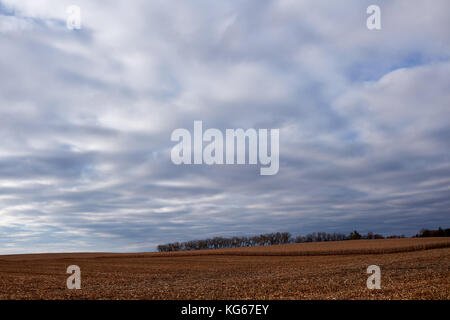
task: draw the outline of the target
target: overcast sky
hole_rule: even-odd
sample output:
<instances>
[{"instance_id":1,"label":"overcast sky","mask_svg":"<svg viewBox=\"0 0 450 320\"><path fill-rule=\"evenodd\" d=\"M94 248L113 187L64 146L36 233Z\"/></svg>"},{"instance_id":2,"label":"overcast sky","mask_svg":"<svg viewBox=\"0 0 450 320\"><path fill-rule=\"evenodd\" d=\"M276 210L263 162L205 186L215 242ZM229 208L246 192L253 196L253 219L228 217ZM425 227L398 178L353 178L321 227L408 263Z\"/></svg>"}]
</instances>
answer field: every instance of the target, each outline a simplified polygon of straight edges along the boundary
<instances>
[{"instance_id":1,"label":"overcast sky","mask_svg":"<svg viewBox=\"0 0 450 320\"><path fill-rule=\"evenodd\" d=\"M157 0L109 1L77 0L0 0L0 253L75 251L152 251L160 243L218 236L249 235L287 230L295 235L318 231L347 233L352 230L412 235L424 228L449 227L450 207L450 1L350 0L335 1L313 0L234 0L220 1L202 0L180 1ZM170 160L171 132L178 128L193 129L193 120L202 120L204 128L280 128L280 168L277 175L261 176L257 165L176 166ZM372 3L381 6L381 30L366 29L366 8ZM73 4L81 8L81 30L68 30L66 7Z\"/></svg>"}]
</instances>

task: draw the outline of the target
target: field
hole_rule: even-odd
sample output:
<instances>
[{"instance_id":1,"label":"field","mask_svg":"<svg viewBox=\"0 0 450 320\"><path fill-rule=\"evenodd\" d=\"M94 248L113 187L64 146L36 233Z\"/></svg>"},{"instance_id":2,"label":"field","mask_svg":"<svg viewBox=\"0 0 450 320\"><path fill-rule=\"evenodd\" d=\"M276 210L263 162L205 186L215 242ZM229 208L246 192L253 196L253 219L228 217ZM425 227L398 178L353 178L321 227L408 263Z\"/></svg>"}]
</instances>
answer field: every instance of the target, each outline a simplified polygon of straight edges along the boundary
<instances>
[{"instance_id":1,"label":"field","mask_svg":"<svg viewBox=\"0 0 450 320\"><path fill-rule=\"evenodd\" d=\"M319 243L309 243L262 247L197 251L193 252L117 254L113 253L82 253L11 255L0 256L0 299L450 299L450 238L426 238L416 239L363 240ZM66 267L73 264L81 267L82 290L70 290L66 288ZM381 290L367 290L367 267L374 264L381 268Z\"/></svg>"}]
</instances>

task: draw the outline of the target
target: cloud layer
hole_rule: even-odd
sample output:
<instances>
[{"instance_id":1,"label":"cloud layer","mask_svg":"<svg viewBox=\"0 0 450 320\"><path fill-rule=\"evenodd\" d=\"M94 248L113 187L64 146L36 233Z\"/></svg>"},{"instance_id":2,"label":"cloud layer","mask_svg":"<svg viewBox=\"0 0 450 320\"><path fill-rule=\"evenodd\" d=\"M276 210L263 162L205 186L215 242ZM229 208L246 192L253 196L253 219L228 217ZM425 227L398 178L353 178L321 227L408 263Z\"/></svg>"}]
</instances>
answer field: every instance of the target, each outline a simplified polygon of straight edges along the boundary
<instances>
[{"instance_id":1,"label":"cloud layer","mask_svg":"<svg viewBox=\"0 0 450 320\"><path fill-rule=\"evenodd\" d=\"M315 231L346 232L353 230L413 234L423 227L447 226L450 206L450 40L449 1L379 1L383 29L370 32L366 27L366 7L374 2L352 0L332 2L308 0L246 1L116 1L107 5L101 1L0 0L0 253L64 251L151 251L160 243L221 235L249 235L275 231L288 231L299 234ZM192 129L194 120L202 120L205 128L280 128L280 172L274 176L260 176L257 166L176 166L170 161L171 133L176 128ZM74 4L81 7L82 30L66 29L66 6Z\"/></svg>"}]
</instances>

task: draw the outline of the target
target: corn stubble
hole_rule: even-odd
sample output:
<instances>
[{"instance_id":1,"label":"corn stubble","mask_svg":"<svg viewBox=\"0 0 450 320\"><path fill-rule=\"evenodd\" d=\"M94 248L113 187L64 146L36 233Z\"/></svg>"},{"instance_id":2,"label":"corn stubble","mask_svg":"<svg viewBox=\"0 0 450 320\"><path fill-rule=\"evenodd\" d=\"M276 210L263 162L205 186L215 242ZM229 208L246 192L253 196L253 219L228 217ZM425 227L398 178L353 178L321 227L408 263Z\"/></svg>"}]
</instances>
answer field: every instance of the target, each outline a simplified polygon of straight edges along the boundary
<instances>
[{"instance_id":1,"label":"corn stubble","mask_svg":"<svg viewBox=\"0 0 450 320\"><path fill-rule=\"evenodd\" d=\"M0 256L0 299L450 299L450 238L424 239L406 239L364 240L318 243L309 243L261 247L198 251L194 252L122 254L100 253L49 254ZM66 289L66 267L74 263L81 268L81 290ZM366 288L367 267L373 264L381 267L381 290L370 290Z\"/></svg>"}]
</instances>

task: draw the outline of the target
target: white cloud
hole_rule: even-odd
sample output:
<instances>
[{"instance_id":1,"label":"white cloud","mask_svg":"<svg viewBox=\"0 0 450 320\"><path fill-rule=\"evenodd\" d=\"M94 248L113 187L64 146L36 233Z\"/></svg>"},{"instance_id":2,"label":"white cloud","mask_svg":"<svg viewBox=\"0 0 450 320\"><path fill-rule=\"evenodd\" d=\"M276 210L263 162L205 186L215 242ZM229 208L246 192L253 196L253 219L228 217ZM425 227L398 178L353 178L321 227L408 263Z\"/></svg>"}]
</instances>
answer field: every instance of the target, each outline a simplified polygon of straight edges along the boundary
<instances>
[{"instance_id":1,"label":"white cloud","mask_svg":"<svg viewBox=\"0 0 450 320\"><path fill-rule=\"evenodd\" d=\"M154 243L238 232L247 234L284 230L301 233L318 228L344 232L356 226L378 232L409 232L446 221L449 166L449 75L448 0L382 2L382 31L367 31L365 10L370 1L241 1L117 1L106 4L101 1L76 1L82 11L82 30L66 30L66 6L72 1L32 0L2 0L0 7L0 181L0 214L1 244L8 244L7 252L39 250L154 250ZM246 127L281 128L280 174L263 180L252 167L176 167L170 163L170 132L179 127L191 128L194 120L201 119L207 127L230 128ZM382 223L395 216L397 224Z\"/></svg>"}]
</instances>

